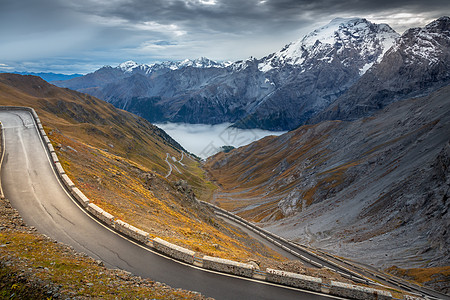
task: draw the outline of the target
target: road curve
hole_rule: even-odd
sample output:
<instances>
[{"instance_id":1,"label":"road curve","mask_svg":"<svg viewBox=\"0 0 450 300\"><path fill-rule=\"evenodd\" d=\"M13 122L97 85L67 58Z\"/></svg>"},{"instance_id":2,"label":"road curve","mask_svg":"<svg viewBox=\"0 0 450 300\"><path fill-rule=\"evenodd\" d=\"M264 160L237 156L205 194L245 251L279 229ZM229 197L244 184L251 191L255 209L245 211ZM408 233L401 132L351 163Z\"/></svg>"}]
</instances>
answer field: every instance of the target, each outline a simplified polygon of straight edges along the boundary
<instances>
[{"instance_id":1,"label":"road curve","mask_svg":"<svg viewBox=\"0 0 450 300\"><path fill-rule=\"evenodd\" d=\"M96 259L102 260L107 267L123 269L137 275L165 283L175 288L180 288L200 292L206 296L222 299L328 299L336 297L290 288L213 272L193 267L162 256L123 237L99 223L78 206L65 190L54 172L46 149L39 135L31 113L19 111L0 111L0 120L3 124L3 130L6 148L1 173L2 184L5 196L18 211L28 225L36 227L38 231L83 252Z\"/></svg>"}]
</instances>

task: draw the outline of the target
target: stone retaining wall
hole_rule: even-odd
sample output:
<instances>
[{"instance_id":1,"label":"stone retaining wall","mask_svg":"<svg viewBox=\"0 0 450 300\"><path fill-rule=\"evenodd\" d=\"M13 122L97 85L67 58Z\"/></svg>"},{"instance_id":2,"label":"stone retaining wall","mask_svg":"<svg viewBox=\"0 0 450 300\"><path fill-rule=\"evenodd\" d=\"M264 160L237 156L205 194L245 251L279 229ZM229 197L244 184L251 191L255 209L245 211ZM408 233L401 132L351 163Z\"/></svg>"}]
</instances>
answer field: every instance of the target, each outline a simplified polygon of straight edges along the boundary
<instances>
[{"instance_id":1,"label":"stone retaining wall","mask_svg":"<svg viewBox=\"0 0 450 300\"><path fill-rule=\"evenodd\" d=\"M0 168L3 162L5 150L5 142L3 132L3 125L0 121L0 140L1 144L0 155ZM0 199L4 199L5 198L1 182L1 175L0 177Z\"/></svg>"},{"instance_id":2,"label":"stone retaining wall","mask_svg":"<svg viewBox=\"0 0 450 300\"><path fill-rule=\"evenodd\" d=\"M65 187L71 188L75 187L74 183L71 180L66 174L61 174L61 176L63 183L67 186Z\"/></svg>"},{"instance_id":3,"label":"stone retaining wall","mask_svg":"<svg viewBox=\"0 0 450 300\"><path fill-rule=\"evenodd\" d=\"M133 226L127 223L120 220L115 220L114 222L114 226L116 230L125 234L126 235L131 237L141 242L146 243L148 242L149 235L150 234Z\"/></svg>"},{"instance_id":4,"label":"stone retaining wall","mask_svg":"<svg viewBox=\"0 0 450 300\"><path fill-rule=\"evenodd\" d=\"M404 295L404 300L425 300L425 298L416 296Z\"/></svg>"},{"instance_id":5,"label":"stone retaining wall","mask_svg":"<svg viewBox=\"0 0 450 300\"><path fill-rule=\"evenodd\" d=\"M179 246L170 243L164 240L159 238L155 238L153 241L153 247L160 252L165 254L173 258L192 264L194 263L194 258L195 252Z\"/></svg>"},{"instance_id":6,"label":"stone retaining wall","mask_svg":"<svg viewBox=\"0 0 450 300\"><path fill-rule=\"evenodd\" d=\"M77 187L75 187L71 189L71 193L78 202L79 203L84 207L86 207L89 205L90 201Z\"/></svg>"},{"instance_id":7,"label":"stone retaining wall","mask_svg":"<svg viewBox=\"0 0 450 300\"><path fill-rule=\"evenodd\" d=\"M57 173L61 174L59 175L65 174L65 173L64 169L63 169L61 164L58 162L56 163L55 164Z\"/></svg>"},{"instance_id":8,"label":"stone retaining wall","mask_svg":"<svg viewBox=\"0 0 450 300\"><path fill-rule=\"evenodd\" d=\"M55 152L51 152L52 159L54 163L59 163L59 160Z\"/></svg>"},{"instance_id":9,"label":"stone retaining wall","mask_svg":"<svg viewBox=\"0 0 450 300\"><path fill-rule=\"evenodd\" d=\"M88 211L99 219L104 222L108 225L112 227L114 227L115 222L114 221L114 216L108 213L96 205L92 203L89 203L86 208L87 208Z\"/></svg>"},{"instance_id":10,"label":"stone retaining wall","mask_svg":"<svg viewBox=\"0 0 450 300\"><path fill-rule=\"evenodd\" d=\"M329 294L347 298L356 299L367 300L365 299L381 300L392 299L392 295L386 291L376 290L371 288L349 284L335 281L331 281L331 284Z\"/></svg>"},{"instance_id":11,"label":"stone retaining wall","mask_svg":"<svg viewBox=\"0 0 450 300\"><path fill-rule=\"evenodd\" d=\"M203 256L203 267L207 269L219 271L246 277L253 277L253 271L254 267L252 265L233 261L225 259L212 257L208 256Z\"/></svg>"},{"instance_id":12,"label":"stone retaining wall","mask_svg":"<svg viewBox=\"0 0 450 300\"><path fill-rule=\"evenodd\" d=\"M288 272L277 270L267 268L266 271L267 272L266 277L267 281L281 284L296 287L303 289L311 290L321 292L322 283L322 279L314 277Z\"/></svg>"}]
</instances>

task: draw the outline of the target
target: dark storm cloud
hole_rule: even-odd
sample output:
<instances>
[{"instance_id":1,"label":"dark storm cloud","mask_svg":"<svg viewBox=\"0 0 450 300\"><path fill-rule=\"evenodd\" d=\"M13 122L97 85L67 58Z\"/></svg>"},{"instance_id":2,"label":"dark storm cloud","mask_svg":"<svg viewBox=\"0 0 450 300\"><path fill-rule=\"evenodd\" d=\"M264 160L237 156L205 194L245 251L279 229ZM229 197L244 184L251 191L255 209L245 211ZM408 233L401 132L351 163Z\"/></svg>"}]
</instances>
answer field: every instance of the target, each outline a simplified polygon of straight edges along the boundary
<instances>
[{"instance_id":1,"label":"dark storm cloud","mask_svg":"<svg viewBox=\"0 0 450 300\"><path fill-rule=\"evenodd\" d=\"M205 1L171 0L131 0L127 1L113 1L109 2L97 1L78 1L77 9L86 13L94 13L106 17L119 17L134 22L156 21L162 24L179 24L185 26L189 29L196 30L208 29L218 31L227 31L236 32L261 29L269 30L275 25L291 24L293 22L310 21L317 16L335 15L352 13L356 15L383 13L386 17L390 13L425 13L430 16L440 16L446 11L450 12L450 5L448 0L434 0L428 1L418 0L404 1L374 0L365 1L359 0L351 1L331 0L313 1L291 0L269 0L265 1L255 0L227 0Z\"/></svg>"},{"instance_id":2,"label":"dark storm cloud","mask_svg":"<svg viewBox=\"0 0 450 300\"><path fill-rule=\"evenodd\" d=\"M364 17L376 23L387 23L400 32L411 27L422 26L443 15L450 15L450 1L446 0L403 0L353 1L329 0L308 1L304 0L38 0L0 0L0 35L2 42L0 49L0 70L17 66L41 66L55 64L54 68L63 68L61 61L76 67L78 72L106 64L114 64L129 59L147 63L156 60L193 58L204 56L219 60L234 60L253 56L260 57L280 49L284 44L298 39L310 30L327 23L335 17ZM82 64L87 68L82 70Z\"/></svg>"}]
</instances>

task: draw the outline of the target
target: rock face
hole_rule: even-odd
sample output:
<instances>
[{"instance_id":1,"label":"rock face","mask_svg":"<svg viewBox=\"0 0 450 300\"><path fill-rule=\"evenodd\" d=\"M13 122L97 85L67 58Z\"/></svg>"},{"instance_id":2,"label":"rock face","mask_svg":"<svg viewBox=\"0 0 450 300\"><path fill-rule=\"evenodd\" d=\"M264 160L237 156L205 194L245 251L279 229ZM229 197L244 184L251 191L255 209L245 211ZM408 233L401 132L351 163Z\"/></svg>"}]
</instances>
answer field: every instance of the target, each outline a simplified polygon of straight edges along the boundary
<instances>
[{"instance_id":1,"label":"rock face","mask_svg":"<svg viewBox=\"0 0 450 300\"><path fill-rule=\"evenodd\" d=\"M232 211L247 219L258 222L266 228L287 238L326 249L330 252L380 267L395 265L411 267L444 266L450 264L450 214L450 177L449 173L450 153L450 86L446 86L429 96L396 102L376 113L371 117L350 122L330 121L301 127L278 137L268 137L244 147L218 154L207 161L206 167L212 177L221 187L214 200L224 208Z\"/></svg>"},{"instance_id":2,"label":"rock face","mask_svg":"<svg viewBox=\"0 0 450 300\"><path fill-rule=\"evenodd\" d=\"M315 123L327 119L350 120L369 115L375 111L393 102L403 99L426 95L450 83L450 17L443 17L422 28L413 28L405 32L394 46L387 52L382 61L366 72L361 79L325 111L308 122Z\"/></svg>"},{"instance_id":3,"label":"rock face","mask_svg":"<svg viewBox=\"0 0 450 300\"><path fill-rule=\"evenodd\" d=\"M329 24L314 31L303 38L264 58L220 64L204 58L193 61L188 60L180 63L169 62L151 65L139 65L133 62L126 62L114 68L105 67L91 74L70 80L54 82L58 86L66 87L91 94L109 102L120 108L136 113L151 121L167 121L215 124L225 122L236 123L237 127L279 130L293 129L327 107L351 86L375 63L380 61L383 55L393 44L398 34L386 24L374 24L364 19L354 18L352 19L335 19Z\"/></svg>"}]
</instances>

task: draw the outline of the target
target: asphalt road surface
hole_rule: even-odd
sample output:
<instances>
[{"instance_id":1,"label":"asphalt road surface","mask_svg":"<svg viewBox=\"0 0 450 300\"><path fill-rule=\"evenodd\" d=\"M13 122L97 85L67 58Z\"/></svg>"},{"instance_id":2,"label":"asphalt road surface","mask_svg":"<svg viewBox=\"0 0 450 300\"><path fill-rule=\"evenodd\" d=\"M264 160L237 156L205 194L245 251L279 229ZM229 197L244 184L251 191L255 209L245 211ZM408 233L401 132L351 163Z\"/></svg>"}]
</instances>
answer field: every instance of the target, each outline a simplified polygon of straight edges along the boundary
<instances>
[{"instance_id":1,"label":"asphalt road surface","mask_svg":"<svg viewBox=\"0 0 450 300\"><path fill-rule=\"evenodd\" d=\"M5 155L1 171L2 184L5 196L18 211L28 225L36 227L38 231L60 242L70 245L77 250L103 262L107 267L123 269L137 275L165 283L175 288L180 288L200 292L206 296L222 299L329 299L333 297L300 290L203 270L167 258L127 239L104 226L92 218L73 201L57 178L49 159L47 151L42 142L31 114L24 111L0 111L0 120L3 124L6 147Z\"/></svg>"}]
</instances>

